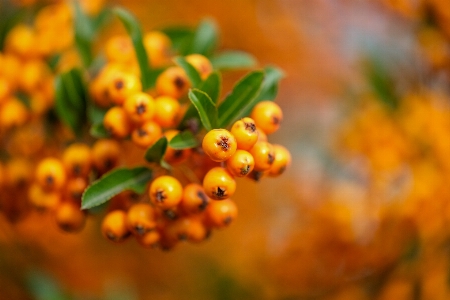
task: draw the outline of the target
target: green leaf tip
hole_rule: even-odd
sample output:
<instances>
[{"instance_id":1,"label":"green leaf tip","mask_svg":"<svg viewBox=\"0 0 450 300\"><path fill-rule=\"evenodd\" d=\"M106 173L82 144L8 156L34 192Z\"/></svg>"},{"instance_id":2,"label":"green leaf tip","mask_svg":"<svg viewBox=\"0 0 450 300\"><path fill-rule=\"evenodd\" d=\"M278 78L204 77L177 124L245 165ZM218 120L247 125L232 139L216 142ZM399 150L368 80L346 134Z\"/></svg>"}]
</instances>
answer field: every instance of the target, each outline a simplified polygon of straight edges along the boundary
<instances>
[{"instance_id":1,"label":"green leaf tip","mask_svg":"<svg viewBox=\"0 0 450 300\"><path fill-rule=\"evenodd\" d=\"M145 191L147 184L152 177L152 171L145 167L137 167L132 169L126 168L122 168L116 169L106 174L96 181L85 190L82 197L82 204L81 209L89 209L100 205L108 201L113 197L126 190L131 190L137 193L141 194Z\"/></svg>"},{"instance_id":2,"label":"green leaf tip","mask_svg":"<svg viewBox=\"0 0 450 300\"><path fill-rule=\"evenodd\" d=\"M211 99L208 94L200 90L196 89L190 89L188 95L190 100L196 109L199 115L202 125L208 131L219 127L217 127L218 112L214 102Z\"/></svg>"}]
</instances>

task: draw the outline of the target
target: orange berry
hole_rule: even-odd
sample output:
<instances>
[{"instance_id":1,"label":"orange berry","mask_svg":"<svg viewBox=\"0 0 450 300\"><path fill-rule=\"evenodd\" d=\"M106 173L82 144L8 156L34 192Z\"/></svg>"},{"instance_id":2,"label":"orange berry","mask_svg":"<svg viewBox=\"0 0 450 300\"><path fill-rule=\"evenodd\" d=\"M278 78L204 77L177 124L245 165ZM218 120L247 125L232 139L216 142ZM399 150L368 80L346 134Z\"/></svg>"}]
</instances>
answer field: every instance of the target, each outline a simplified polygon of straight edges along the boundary
<instances>
[{"instance_id":1,"label":"orange berry","mask_svg":"<svg viewBox=\"0 0 450 300\"><path fill-rule=\"evenodd\" d=\"M135 53L133 45L131 40L129 36L125 35L117 35L108 39L105 46L105 53L107 61L110 62L129 63L135 60Z\"/></svg>"},{"instance_id":2,"label":"orange berry","mask_svg":"<svg viewBox=\"0 0 450 300\"><path fill-rule=\"evenodd\" d=\"M160 176L153 181L150 185L149 191L149 195L150 199L154 205L163 209L167 209L175 207L181 201L183 189L179 181L175 178L171 176Z\"/></svg>"},{"instance_id":3,"label":"orange berry","mask_svg":"<svg viewBox=\"0 0 450 300\"><path fill-rule=\"evenodd\" d=\"M23 58L28 58L32 57L36 55L35 46L36 48L36 43L35 34L32 28L25 25L20 24L12 28L8 33L5 40L5 48L6 52L9 52L22 57Z\"/></svg>"},{"instance_id":4,"label":"orange berry","mask_svg":"<svg viewBox=\"0 0 450 300\"><path fill-rule=\"evenodd\" d=\"M106 129L109 133L115 137L120 138L126 138L130 134L131 130L131 123L128 116L126 112L123 107L118 106L114 106L107 111L105 115L103 120L103 124Z\"/></svg>"},{"instance_id":5,"label":"orange berry","mask_svg":"<svg viewBox=\"0 0 450 300\"><path fill-rule=\"evenodd\" d=\"M283 146L282 145L274 144L273 147L274 147L275 157L273 164L267 172L269 176L277 176L282 174L291 163L291 155L289 151Z\"/></svg>"},{"instance_id":6,"label":"orange berry","mask_svg":"<svg viewBox=\"0 0 450 300\"><path fill-rule=\"evenodd\" d=\"M24 125L29 117L29 113L26 107L22 102L15 98L9 98L3 105L0 109L0 126L6 129L10 129L12 127Z\"/></svg>"},{"instance_id":7,"label":"orange berry","mask_svg":"<svg viewBox=\"0 0 450 300\"><path fill-rule=\"evenodd\" d=\"M156 248L159 246L159 242L161 237L159 232L155 230L144 233L143 235L139 236L136 237L140 245L147 248Z\"/></svg>"},{"instance_id":8,"label":"orange berry","mask_svg":"<svg viewBox=\"0 0 450 300\"><path fill-rule=\"evenodd\" d=\"M199 73L202 80L204 80L212 73L213 69L211 62L204 56L200 54L192 54L185 57L186 61L192 65Z\"/></svg>"},{"instance_id":9,"label":"orange berry","mask_svg":"<svg viewBox=\"0 0 450 300\"><path fill-rule=\"evenodd\" d=\"M206 134L203 139L202 143L202 147L205 153L214 161L219 162L224 161L230 158L235 152L237 148L237 143L235 138L228 130L224 129L213 129Z\"/></svg>"},{"instance_id":10,"label":"orange berry","mask_svg":"<svg viewBox=\"0 0 450 300\"><path fill-rule=\"evenodd\" d=\"M57 191L52 191L46 190L37 183L33 183L28 190L28 198L31 204L35 207L39 209L52 209L56 207L60 203L61 199L61 194Z\"/></svg>"},{"instance_id":11,"label":"orange berry","mask_svg":"<svg viewBox=\"0 0 450 300\"><path fill-rule=\"evenodd\" d=\"M240 120L236 121L233 125L231 129L231 133L235 138L237 142L237 149L247 150L247 151L251 149L258 139L258 132L256 128L255 122L250 118L247 117Z\"/></svg>"},{"instance_id":12,"label":"orange berry","mask_svg":"<svg viewBox=\"0 0 450 300\"><path fill-rule=\"evenodd\" d=\"M190 87L190 83L187 76L185 72L181 67L174 66L168 68L159 75L156 81L156 89L158 94L161 95L169 96L173 98L179 99L186 94Z\"/></svg>"},{"instance_id":13,"label":"orange berry","mask_svg":"<svg viewBox=\"0 0 450 300\"><path fill-rule=\"evenodd\" d=\"M237 216L237 207L234 202L230 199L226 199L222 201L212 201L205 211L205 215L206 223L209 226L217 228L223 228L229 226L233 220L235 220Z\"/></svg>"},{"instance_id":14,"label":"orange berry","mask_svg":"<svg viewBox=\"0 0 450 300\"><path fill-rule=\"evenodd\" d=\"M137 236L141 236L145 234L150 231L154 230L156 226L154 208L150 204L146 203L137 203L132 205L129 209L127 213L127 221L128 227L131 232Z\"/></svg>"},{"instance_id":15,"label":"orange berry","mask_svg":"<svg viewBox=\"0 0 450 300\"><path fill-rule=\"evenodd\" d=\"M69 179L66 185L66 197L76 202L77 202L81 201L82 195L88 185L88 181L85 178L81 177L75 177L77 178L73 178Z\"/></svg>"},{"instance_id":16,"label":"orange berry","mask_svg":"<svg viewBox=\"0 0 450 300\"><path fill-rule=\"evenodd\" d=\"M249 152L253 156L255 163L255 168L254 166L255 171L265 171L269 169L272 165L275 159L275 154L273 146L270 143L266 142L257 142L252 148Z\"/></svg>"},{"instance_id":17,"label":"orange berry","mask_svg":"<svg viewBox=\"0 0 450 300\"><path fill-rule=\"evenodd\" d=\"M263 133L265 132L257 128L258 136L257 142L258 140L258 142L262 141L264 142L268 142L268 138L266 134L267 133Z\"/></svg>"},{"instance_id":18,"label":"orange berry","mask_svg":"<svg viewBox=\"0 0 450 300\"><path fill-rule=\"evenodd\" d=\"M235 180L231 174L225 169L221 167L215 167L208 171L203 180L203 187L207 195L211 198L217 200L221 200L229 198L233 195L236 189L236 184Z\"/></svg>"},{"instance_id":19,"label":"orange berry","mask_svg":"<svg viewBox=\"0 0 450 300\"><path fill-rule=\"evenodd\" d=\"M80 143L74 143L65 149L63 153L62 160L68 175L74 177L87 177L91 170L92 163L91 152L90 148L86 144Z\"/></svg>"},{"instance_id":20,"label":"orange berry","mask_svg":"<svg viewBox=\"0 0 450 300\"><path fill-rule=\"evenodd\" d=\"M36 171L36 178L37 182L42 188L50 190L58 190L62 188L66 182L66 175L64 167L61 161L57 159L53 158L46 158L41 160L38 165Z\"/></svg>"},{"instance_id":21,"label":"orange berry","mask_svg":"<svg viewBox=\"0 0 450 300\"><path fill-rule=\"evenodd\" d=\"M179 164L185 161L190 156L192 152L191 149L173 149L172 147L168 146L164 155L164 161L165 161L170 164L173 165ZM167 139L169 142L173 137L179 133L179 131L177 130L169 130L164 133L164 135Z\"/></svg>"},{"instance_id":22,"label":"orange berry","mask_svg":"<svg viewBox=\"0 0 450 300\"><path fill-rule=\"evenodd\" d=\"M197 214L203 212L206 208L210 200L209 199L204 190L202 185L194 183L190 183L184 187L182 199L179 205L185 214Z\"/></svg>"},{"instance_id":23,"label":"orange berry","mask_svg":"<svg viewBox=\"0 0 450 300\"><path fill-rule=\"evenodd\" d=\"M142 86L140 81L138 77L134 74L117 71L111 76L110 82L108 84L108 95L110 99L114 104L118 105L122 105L127 98L132 95L138 92L142 92Z\"/></svg>"},{"instance_id":24,"label":"orange berry","mask_svg":"<svg viewBox=\"0 0 450 300\"><path fill-rule=\"evenodd\" d=\"M175 127L177 123L177 119L180 108L180 105L177 99L169 96L160 96L155 99L155 108L154 119L160 126L164 128Z\"/></svg>"},{"instance_id":25,"label":"orange berry","mask_svg":"<svg viewBox=\"0 0 450 300\"><path fill-rule=\"evenodd\" d=\"M27 183L31 181L33 175L32 172L32 166L29 160L22 158L14 157L6 163L4 168L5 174L5 184L12 187L20 187L18 188L24 187Z\"/></svg>"},{"instance_id":26,"label":"orange berry","mask_svg":"<svg viewBox=\"0 0 450 300\"><path fill-rule=\"evenodd\" d=\"M132 121L139 124L152 119L154 114L155 108L155 104L153 98L149 95L145 93L139 92L129 96L125 101L123 106L128 115Z\"/></svg>"},{"instance_id":27,"label":"orange berry","mask_svg":"<svg viewBox=\"0 0 450 300\"><path fill-rule=\"evenodd\" d=\"M140 147L145 148L147 148L152 145L161 137L162 133L161 128L156 122L152 121L147 121L139 127L133 130L131 137L133 142Z\"/></svg>"},{"instance_id":28,"label":"orange berry","mask_svg":"<svg viewBox=\"0 0 450 300\"><path fill-rule=\"evenodd\" d=\"M271 101L262 101L257 104L253 109L250 116L255 122L256 126L267 134L270 134L274 132L278 129L283 118L283 114L281 108L275 103Z\"/></svg>"},{"instance_id":29,"label":"orange berry","mask_svg":"<svg viewBox=\"0 0 450 300\"><path fill-rule=\"evenodd\" d=\"M80 209L80 206L72 202L68 201L62 203L57 206L55 212L55 216L56 222L61 229L67 232L77 232L81 231L84 227L86 220L86 213Z\"/></svg>"},{"instance_id":30,"label":"orange berry","mask_svg":"<svg viewBox=\"0 0 450 300\"><path fill-rule=\"evenodd\" d=\"M130 232L127 225L127 215L125 211L119 210L115 210L108 213L103 219L101 229L104 236L111 241L116 243L123 242L126 238L130 236Z\"/></svg>"},{"instance_id":31,"label":"orange berry","mask_svg":"<svg viewBox=\"0 0 450 300\"><path fill-rule=\"evenodd\" d=\"M165 235L167 239L177 241L188 241L197 243L202 241L209 235L205 227L199 218L195 217L183 217L167 224L165 231Z\"/></svg>"},{"instance_id":32,"label":"orange berry","mask_svg":"<svg viewBox=\"0 0 450 300\"><path fill-rule=\"evenodd\" d=\"M227 169L230 173L231 174L236 177L243 177L247 175L253 170L254 166L254 160L252 155L248 152L244 150L239 150L239 149L226 161Z\"/></svg>"},{"instance_id":33,"label":"orange berry","mask_svg":"<svg viewBox=\"0 0 450 300\"><path fill-rule=\"evenodd\" d=\"M148 55L151 66L157 68L162 67L166 65L170 62L171 50L171 41L168 36L161 32L157 31L152 31L145 34L143 41L145 49Z\"/></svg>"},{"instance_id":34,"label":"orange berry","mask_svg":"<svg viewBox=\"0 0 450 300\"><path fill-rule=\"evenodd\" d=\"M108 171L117 166L119 162L120 152L120 146L118 142L114 140L108 139L100 139L93 144L92 151L92 159L93 165L99 173L104 173Z\"/></svg>"}]
</instances>

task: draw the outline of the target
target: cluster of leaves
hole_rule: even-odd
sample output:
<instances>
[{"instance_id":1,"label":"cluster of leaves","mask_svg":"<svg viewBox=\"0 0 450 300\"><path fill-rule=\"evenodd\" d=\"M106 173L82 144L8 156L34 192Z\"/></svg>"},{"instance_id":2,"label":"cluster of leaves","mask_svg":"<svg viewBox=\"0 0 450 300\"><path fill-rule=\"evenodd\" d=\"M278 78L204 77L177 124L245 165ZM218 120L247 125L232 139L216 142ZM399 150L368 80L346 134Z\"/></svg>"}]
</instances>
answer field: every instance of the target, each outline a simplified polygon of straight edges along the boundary
<instances>
[{"instance_id":1,"label":"cluster of leaves","mask_svg":"<svg viewBox=\"0 0 450 300\"><path fill-rule=\"evenodd\" d=\"M191 83L191 88L188 94L189 106L178 127L181 132L169 142L165 137L161 138L145 152L145 161L167 168L171 167L162 160L168 146L177 149L195 148L199 145L198 135L203 129L207 130L230 127L236 120L248 115L253 107L262 100L273 100L277 93L279 79L284 75L277 67L267 67L261 70L251 71L237 82L230 92L220 100L222 80L220 71L226 70L255 68L257 61L249 54L239 51L217 51L218 35L216 23L206 18L195 28L173 27L160 30L168 35L178 56L173 61L185 71ZM86 91L83 73L79 70L72 70L58 76L56 80L56 110L61 119L77 134L81 134L86 119L92 124L90 132L94 137L103 137L108 135L101 124L105 112L91 104ZM132 190L141 194L152 175L152 170L146 167L138 167L133 169L123 168L114 170L93 183L83 195L82 208L87 209L100 205L124 190ZM157 76L163 70L151 68L147 54L144 47L141 26L131 13L121 8L115 8L111 11L123 24L132 40L140 70L143 90L153 89ZM75 28L78 48L84 59L85 66L89 67L93 60L90 53L91 43L97 29L95 21L82 25L85 16L77 9ZM203 81L197 70L185 60L184 56L192 53L201 54L209 58L215 71Z\"/></svg>"}]
</instances>

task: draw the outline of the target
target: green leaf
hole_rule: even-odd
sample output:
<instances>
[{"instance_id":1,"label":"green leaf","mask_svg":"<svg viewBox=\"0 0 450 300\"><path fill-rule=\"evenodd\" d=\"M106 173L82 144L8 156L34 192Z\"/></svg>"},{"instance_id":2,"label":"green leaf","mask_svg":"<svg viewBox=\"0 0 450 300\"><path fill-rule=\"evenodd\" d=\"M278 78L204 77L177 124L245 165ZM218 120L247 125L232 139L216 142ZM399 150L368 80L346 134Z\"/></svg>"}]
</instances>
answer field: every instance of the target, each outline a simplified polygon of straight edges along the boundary
<instances>
[{"instance_id":1,"label":"green leaf","mask_svg":"<svg viewBox=\"0 0 450 300\"><path fill-rule=\"evenodd\" d=\"M384 62L379 58L374 56L368 60L365 66L365 73L367 77L373 92L377 94L379 100L387 106L392 109L396 109L399 105L399 98L395 91L395 83L393 77L389 74L393 74L391 73L386 65L386 62Z\"/></svg>"},{"instance_id":2,"label":"green leaf","mask_svg":"<svg viewBox=\"0 0 450 300\"><path fill-rule=\"evenodd\" d=\"M264 77L264 73L261 71L253 71L240 80L234 87L232 91L221 104L218 109L219 117L219 127L224 129L240 118L245 117L245 111L254 106L257 95L259 94Z\"/></svg>"},{"instance_id":3,"label":"green leaf","mask_svg":"<svg viewBox=\"0 0 450 300\"><path fill-rule=\"evenodd\" d=\"M192 28L179 26L177 27L169 27L159 30L168 36L172 43L172 47L177 53L181 55L185 55L189 53L189 48L192 42L195 32Z\"/></svg>"},{"instance_id":4,"label":"green leaf","mask_svg":"<svg viewBox=\"0 0 450 300\"><path fill-rule=\"evenodd\" d=\"M201 121L204 128L208 131L217 128L217 113L218 115L217 109L215 105L209 96L204 92L200 90L196 89L191 89L188 94L190 100L197 110Z\"/></svg>"},{"instance_id":5,"label":"green leaf","mask_svg":"<svg viewBox=\"0 0 450 300\"><path fill-rule=\"evenodd\" d=\"M195 32L190 48L189 53L196 53L201 54L206 56L210 56L217 46L218 38L217 26L215 22L211 19L204 19L198 26Z\"/></svg>"},{"instance_id":6,"label":"green leaf","mask_svg":"<svg viewBox=\"0 0 450 300\"><path fill-rule=\"evenodd\" d=\"M184 57L177 57L175 58L174 59L175 63L182 67L186 73L193 88L194 87L195 88L199 86L202 82L202 80L198 71L188 62L186 60Z\"/></svg>"},{"instance_id":7,"label":"green leaf","mask_svg":"<svg viewBox=\"0 0 450 300\"><path fill-rule=\"evenodd\" d=\"M55 79L55 110L60 120L72 129L75 134L80 135L81 131L86 119L86 92L80 70L73 69L65 73L58 75Z\"/></svg>"},{"instance_id":8,"label":"green leaf","mask_svg":"<svg viewBox=\"0 0 450 300\"><path fill-rule=\"evenodd\" d=\"M106 113L108 109L102 108L92 104L88 106L88 116L90 123L95 124L101 124L103 121L104 116Z\"/></svg>"},{"instance_id":9,"label":"green leaf","mask_svg":"<svg viewBox=\"0 0 450 300\"><path fill-rule=\"evenodd\" d=\"M264 69L265 74L260 93L257 98L257 102L267 100L274 100L277 94L279 81L284 77L284 74L282 70L276 67L273 67L269 66Z\"/></svg>"},{"instance_id":10,"label":"green leaf","mask_svg":"<svg viewBox=\"0 0 450 300\"><path fill-rule=\"evenodd\" d=\"M78 1L74 1L74 6L75 16L74 23L75 31L74 29L75 39L75 44L85 67L89 67L93 61L92 44L95 35L95 31L92 23L88 16L83 12L80 5Z\"/></svg>"},{"instance_id":11,"label":"green leaf","mask_svg":"<svg viewBox=\"0 0 450 300\"><path fill-rule=\"evenodd\" d=\"M168 141L166 137L162 137L157 141L150 147L147 150L144 157L148 162L153 163L161 164L166 151L168 145Z\"/></svg>"},{"instance_id":12,"label":"green leaf","mask_svg":"<svg viewBox=\"0 0 450 300\"><path fill-rule=\"evenodd\" d=\"M193 148L199 145L199 142L191 131L187 130L182 132L181 132L176 135L170 140L169 145L172 149L180 150L189 148Z\"/></svg>"},{"instance_id":13,"label":"green leaf","mask_svg":"<svg viewBox=\"0 0 450 300\"><path fill-rule=\"evenodd\" d=\"M100 139L101 138L107 138L111 136L102 123L97 123L99 124L93 124L91 127L89 132L92 137Z\"/></svg>"},{"instance_id":14,"label":"green leaf","mask_svg":"<svg viewBox=\"0 0 450 300\"><path fill-rule=\"evenodd\" d=\"M142 33L141 28L136 18L128 11L122 8L117 7L113 9L113 13L118 17L125 27L132 41L138 62L140 68L141 74L141 79L143 90L147 90L153 86L156 80L155 74L150 67L148 58L143 42L143 37Z\"/></svg>"},{"instance_id":15,"label":"green leaf","mask_svg":"<svg viewBox=\"0 0 450 300\"><path fill-rule=\"evenodd\" d=\"M225 51L213 56L210 60L214 69L222 70L237 69L245 69L255 67L257 63L256 59L251 55L245 52L241 51Z\"/></svg>"},{"instance_id":16,"label":"green leaf","mask_svg":"<svg viewBox=\"0 0 450 300\"><path fill-rule=\"evenodd\" d=\"M2 1L0 6L2 14L2 18L0 18L0 50L3 50L5 41L6 38L11 29L25 18L27 12L27 8L18 8L8 1Z\"/></svg>"},{"instance_id":17,"label":"green leaf","mask_svg":"<svg viewBox=\"0 0 450 300\"><path fill-rule=\"evenodd\" d=\"M218 99L220 95L221 81L220 73L217 71L215 71L209 75L207 79L203 81L199 88L202 91L209 95L213 103L217 103ZM191 103L179 124L178 129L183 130L187 128L194 132L198 132L201 129L200 124L200 118L197 110L193 104Z\"/></svg>"},{"instance_id":18,"label":"green leaf","mask_svg":"<svg viewBox=\"0 0 450 300\"><path fill-rule=\"evenodd\" d=\"M141 195L145 190L148 182L152 176L152 171L145 167L137 167L132 169L124 168L116 169L106 174L87 188L83 194L82 199L82 209L88 209L102 204L106 202L116 195L126 190L131 190Z\"/></svg>"}]
</instances>

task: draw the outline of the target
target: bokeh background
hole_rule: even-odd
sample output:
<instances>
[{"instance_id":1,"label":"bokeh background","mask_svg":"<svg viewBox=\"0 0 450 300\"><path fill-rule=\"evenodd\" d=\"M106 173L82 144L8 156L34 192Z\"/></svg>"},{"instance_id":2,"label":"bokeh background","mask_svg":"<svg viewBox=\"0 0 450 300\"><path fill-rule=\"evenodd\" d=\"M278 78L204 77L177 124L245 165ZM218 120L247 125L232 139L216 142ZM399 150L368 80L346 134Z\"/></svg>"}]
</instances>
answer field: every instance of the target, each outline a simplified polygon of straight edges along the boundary
<instances>
[{"instance_id":1,"label":"bokeh background","mask_svg":"<svg viewBox=\"0 0 450 300\"><path fill-rule=\"evenodd\" d=\"M0 213L0 299L348 299L450 299L449 223L450 219L450 111L448 68L450 32L450 6L446 0L314 0L230 0L226 1L186 0L144 1L129 0L110 2L106 5L122 5L132 11L142 23L145 31L177 24L196 26L205 16L214 19L220 29L220 48L244 50L254 55L261 67L270 64L280 67L286 74L280 85L277 101L285 113L281 129L269 137L271 142L283 144L292 152L292 165L281 177L258 181L240 180L234 197L239 209L239 218L228 229L215 232L209 240L198 245L187 244L167 252L144 249L133 241L114 246L100 235L100 219L90 218L85 229L76 235L64 233L55 226L51 216L32 211L24 219L11 223ZM103 32L105 37L125 31L117 21ZM229 87L242 73L225 74L225 85ZM30 5L29 1L17 1L16 5Z\"/></svg>"}]
</instances>

